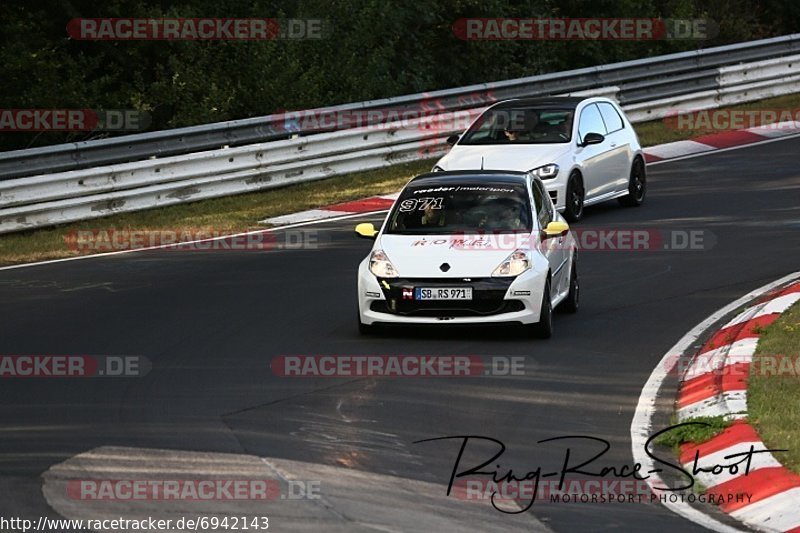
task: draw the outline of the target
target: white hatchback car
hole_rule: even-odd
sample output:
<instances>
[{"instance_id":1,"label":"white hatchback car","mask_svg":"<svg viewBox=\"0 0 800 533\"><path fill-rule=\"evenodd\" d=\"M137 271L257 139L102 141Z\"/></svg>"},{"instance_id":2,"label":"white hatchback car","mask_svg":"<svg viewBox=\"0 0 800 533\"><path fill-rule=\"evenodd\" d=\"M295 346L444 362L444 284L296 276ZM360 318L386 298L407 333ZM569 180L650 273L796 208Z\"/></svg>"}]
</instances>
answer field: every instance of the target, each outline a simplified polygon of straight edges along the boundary
<instances>
[{"instance_id":1,"label":"white hatchback car","mask_svg":"<svg viewBox=\"0 0 800 533\"><path fill-rule=\"evenodd\" d=\"M611 99L599 97L547 97L545 98L507 100L491 106L460 136L454 135L447 139L453 148L432 168L435 172L486 168L531 172L542 179L557 209L568 221L577 221L582 217L585 206L616 198L624 206L640 206L646 196L646 164L637 135L623 111Z\"/></svg>"},{"instance_id":2,"label":"white hatchback car","mask_svg":"<svg viewBox=\"0 0 800 533\"><path fill-rule=\"evenodd\" d=\"M418 324L480 324L511 323L522 324L538 337L550 337L552 330L552 310L557 306L568 312L577 312L579 291L575 242L567 224L555 210L541 180L532 174L506 171L461 171L430 173L414 178L403 189L379 232L371 223L358 224L356 234L375 240L373 248L358 268L358 310L359 330L364 333L381 323Z\"/></svg>"}]
</instances>

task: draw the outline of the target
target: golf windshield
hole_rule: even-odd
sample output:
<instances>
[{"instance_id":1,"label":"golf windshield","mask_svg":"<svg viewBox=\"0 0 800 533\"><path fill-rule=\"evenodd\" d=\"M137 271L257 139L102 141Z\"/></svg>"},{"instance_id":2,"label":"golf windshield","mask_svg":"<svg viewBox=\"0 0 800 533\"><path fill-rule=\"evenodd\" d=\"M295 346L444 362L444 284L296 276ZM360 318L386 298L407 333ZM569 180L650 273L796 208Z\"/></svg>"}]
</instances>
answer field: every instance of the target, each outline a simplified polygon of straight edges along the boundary
<instances>
[{"instance_id":1,"label":"golf windshield","mask_svg":"<svg viewBox=\"0 0 800 533\"><path fill-rule=\"evenodd\" d=\"M435 186L428 185L407 187L400 196L391 213L385 234L451 234L467 232L530 232L532 228L530 204L524 185L500 183L497 184L470 184Z\"/></svg>"},{"instance_id":2,"label":"golf windshield","mask_svg":"<svg viewBox=\"0 0 800 533\"><path fill-rule=\"evenodd\" d=\"M459 142L460 145L552 144L569 142L571 138L574 110L570 109L540 109L524 107L516 108L505 108L491 109L487 111L472 125Z\"/></svg>"}]
</instances>

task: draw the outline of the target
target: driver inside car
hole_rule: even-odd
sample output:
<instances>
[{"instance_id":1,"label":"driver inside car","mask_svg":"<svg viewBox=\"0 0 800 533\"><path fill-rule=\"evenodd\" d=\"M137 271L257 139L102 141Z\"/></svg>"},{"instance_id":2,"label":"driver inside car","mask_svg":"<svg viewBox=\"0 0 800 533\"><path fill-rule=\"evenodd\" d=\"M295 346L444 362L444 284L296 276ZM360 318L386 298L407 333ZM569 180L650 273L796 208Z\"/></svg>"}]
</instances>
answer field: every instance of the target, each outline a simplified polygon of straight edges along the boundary
<instances>
[{"instance_id":1,"label":"driver inside car","mask_svg":"<svg viewBox=\"0 0 800 533\"><path fill-rule=\"evenodd\" d=\"M534 112L526 112L522 119L522 123L511 123L503 132L507 140L513 142L528 142L532 140L533 134L539 124L538 114Z\"/></svg>"}]
</instances>

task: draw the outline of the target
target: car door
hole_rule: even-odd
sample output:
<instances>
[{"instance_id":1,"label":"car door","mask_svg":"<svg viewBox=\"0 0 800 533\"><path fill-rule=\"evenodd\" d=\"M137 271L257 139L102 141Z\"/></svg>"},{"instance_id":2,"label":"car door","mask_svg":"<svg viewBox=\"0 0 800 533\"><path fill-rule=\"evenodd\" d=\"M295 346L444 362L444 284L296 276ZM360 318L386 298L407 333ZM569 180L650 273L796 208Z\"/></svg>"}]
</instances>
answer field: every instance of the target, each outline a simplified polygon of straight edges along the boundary
<instances>
[{"instance_id":1,"label":"car door","mask_svg":"<svg viewBox=\"0 0 800 533\"><path fill-rule=\"evenodd\" d=\"M542 243L541 251L547 258L552 276L551 287L551 299L564 291L568 284L568 280L566 276L566 255L564 242L565 238L561 236L548 239ZM544 186L540 180L532 178L532 191L534 198L534 204L539 225L542 230L556 217L556 212L551 200Z\"/></svg>"},{"instance_id":2,"label":"car door","mask_svg":"<svg viewBox=\"0 0 800 533\"><path fill-rule=\"evenodd\" d=\"M585 202L605 193L612 191L614 177L610 151L614 150L607 138L602 143L581 146L587 133L598 133L605 136L607 132L600 111L595 103L587 104L581 111L578 122L578 129L576 142L578 143L575 154L577 161L581 164L585 191Z\"/></svg>"},{"instance_id":3,"label":"car door","mask_svg":"<svg viewBox=\"0 0 800 533\"><path fill-rule=\"evenodd\" d=\"M630 144L630 132L626 130L624 123L619 113L612 104L605 102L598 102L597 105L602 117L607 131L606 140L609 144L609 169L614 177L607 192L626 190L628 186L630 170L632 159L632 148Z\"/></svg>"}]
</instances>

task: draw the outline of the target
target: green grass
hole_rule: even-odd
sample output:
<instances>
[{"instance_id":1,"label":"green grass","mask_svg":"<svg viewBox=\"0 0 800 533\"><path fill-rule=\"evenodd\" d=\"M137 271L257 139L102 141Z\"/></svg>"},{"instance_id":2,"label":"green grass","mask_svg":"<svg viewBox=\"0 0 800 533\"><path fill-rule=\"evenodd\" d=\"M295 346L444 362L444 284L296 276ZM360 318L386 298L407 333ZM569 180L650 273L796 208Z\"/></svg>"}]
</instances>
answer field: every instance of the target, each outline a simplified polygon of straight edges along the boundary
<instances>
[{"instance_id":1,"label":"green grass","mask_svg":"<svg viewBox=\"0 0 800 533\"><path fill-rule=\"evenodd\" d=\"M795 304L776 321L767 328L760 338L757 350L752 363L748 389L748 415L750 423L754 426L769 449L788 449L788 451L776 453L776 458L788 468L800 474L800 304Z\"/></svg>"},{"instance_id":2,"label":"green grass","mask_svg":"<svg viewBox=\"0 0 800 533\"><path fill-rule=\"evenodd\" d=\"M431 169L433 159L398 166L356 173L288 187L149 210L121 214L93 220L0 236L0 265L12 264L75 256L85 252L72 251L65 242L65 236L79 230L116 229L137 230L212 231L218 234L239 232L258 227L258 220L373 195L395 192L410 178ZM642 146L648 146L695 137L708 131L677 130L659 120L635 125ZM800 107L800 93L730 107L725 109L792 109Z\"/></svg>"},{"instance_id":3,"label":"green grass","mask_svg":"<svg viewBox=\"0 0 800 533\"><path fill-rule=\"evenodd\" d=\"M729 426L731 422L720 416L715 417L700 417L687 419L683 422L699 422L707 425L694 425L682 426L667 433L661 435L654 440L655 444L670 447L675 456L679 457L681 452L680 447L684 444L690 443L695 444L699 444L707 441L719 434ZM691 490L696 494L704 494L707 489L699 480L695 479ZM673 415L671 425L678 425L677 418Z\"/></svg>"},{"instance_id":4,"label":"green grass","mask_svg":"<svg viewBox=\"0 0 800 533\"><path fill-rule=\"evenodd\" d=\"M679 454L681 445L687 443L693 443L697 444L705 442L709 440L720 433L730 425L730 422L720 416L715 417L699 417L686 420L682 423L691 422L701 423L706 425L688 425L677 428L661 435L655 439L655 443L672 448L675 453ZM673 422L674 426L678 422Z\"/></svg>"}]
</instances>

